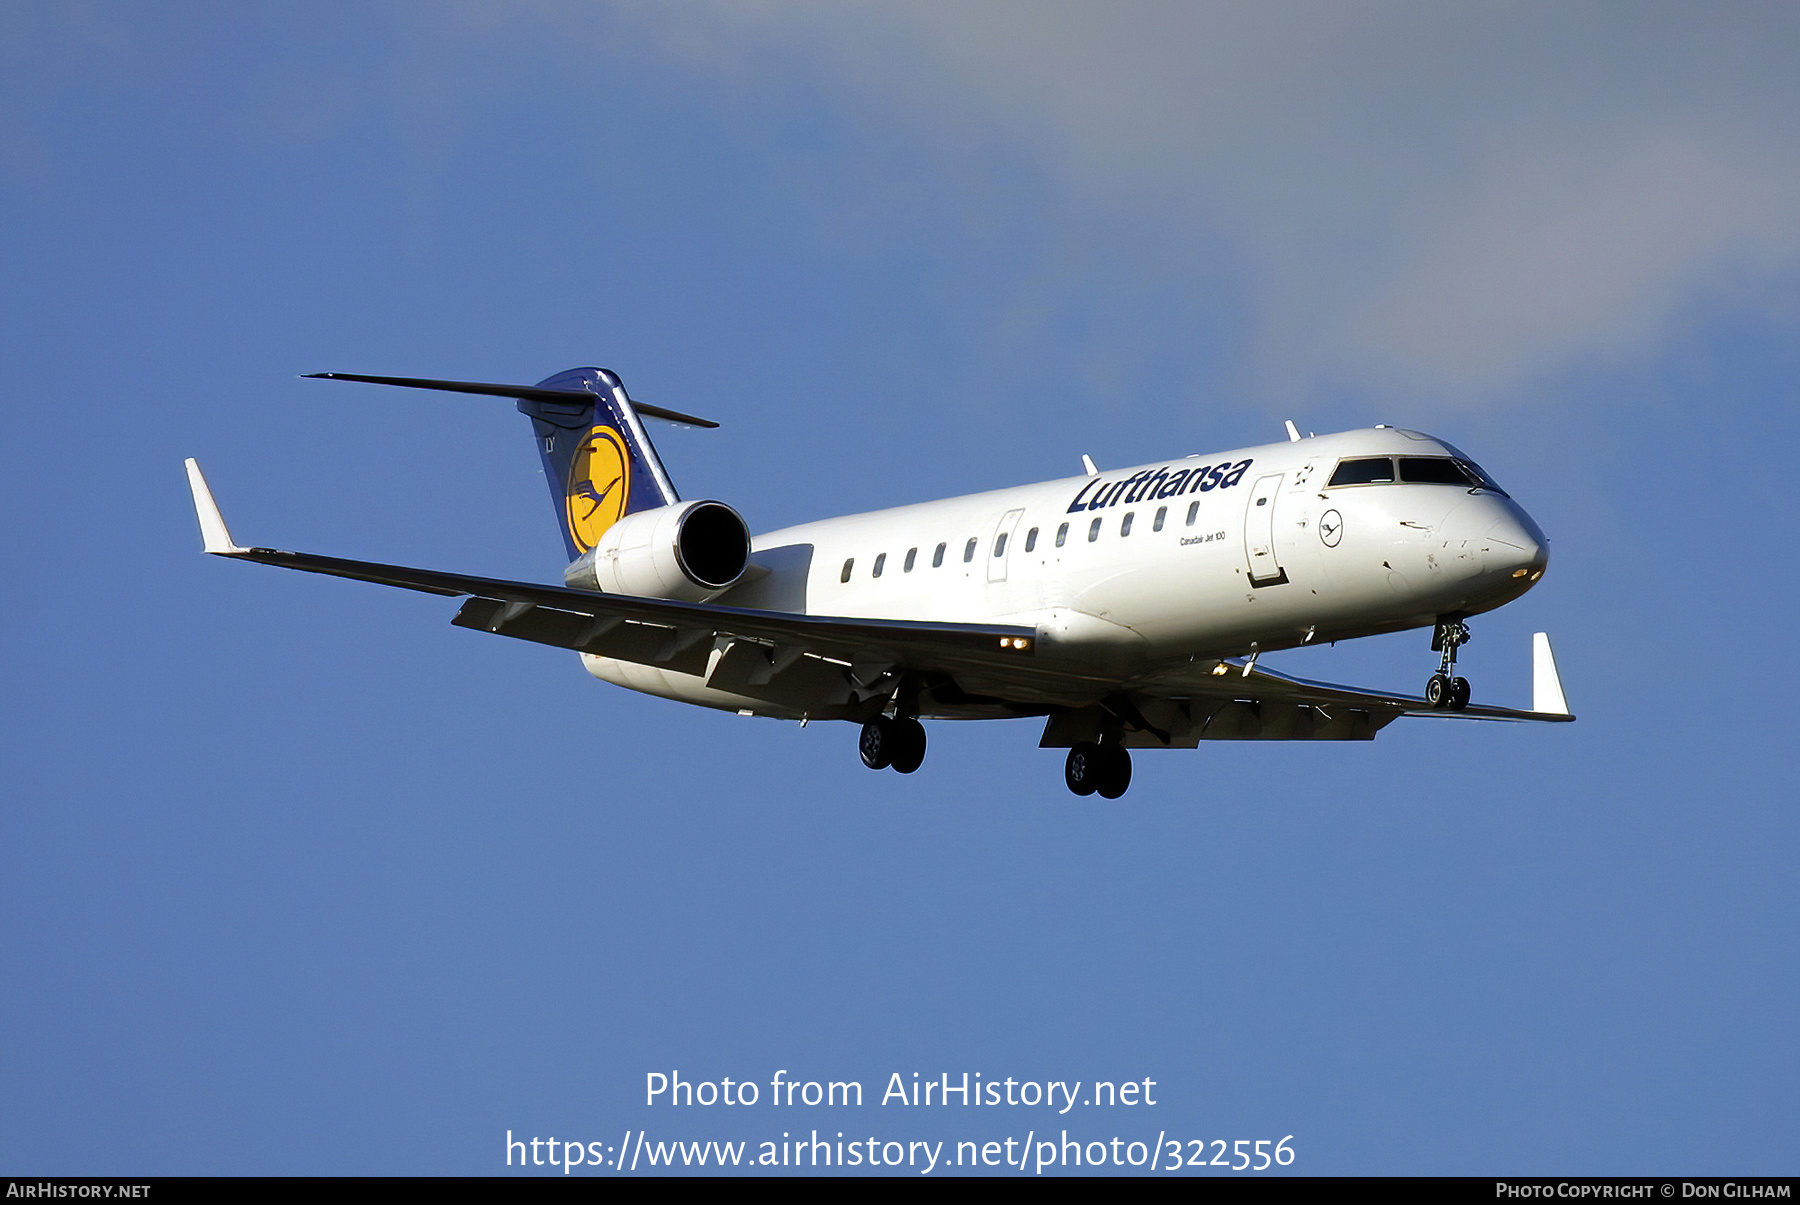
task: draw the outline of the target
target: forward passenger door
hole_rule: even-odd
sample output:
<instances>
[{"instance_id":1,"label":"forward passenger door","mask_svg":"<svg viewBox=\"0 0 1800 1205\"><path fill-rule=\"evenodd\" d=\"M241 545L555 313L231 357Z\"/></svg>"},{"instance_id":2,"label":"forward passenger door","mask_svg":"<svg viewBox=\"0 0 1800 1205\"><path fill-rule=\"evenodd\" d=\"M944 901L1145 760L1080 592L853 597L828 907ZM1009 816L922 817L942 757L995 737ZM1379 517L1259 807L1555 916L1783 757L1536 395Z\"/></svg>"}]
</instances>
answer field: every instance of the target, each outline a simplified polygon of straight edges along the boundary
<instances>
[{"instance_id":1,"label":"forward passenger door","mask_svg":"<svg viewBox=\"0 0 1800 1205\"><path fill-rule=\"evenodd\" d=\"M1280 584L1287 581L1286 572L1279 563L1275 549L1274 526L1276 499L1285 474L1277 473L1259 477L1253 485L1246 511L1244 533L1247 569L1252 585L1263 586Z\"/></svg>"}]
</instances>

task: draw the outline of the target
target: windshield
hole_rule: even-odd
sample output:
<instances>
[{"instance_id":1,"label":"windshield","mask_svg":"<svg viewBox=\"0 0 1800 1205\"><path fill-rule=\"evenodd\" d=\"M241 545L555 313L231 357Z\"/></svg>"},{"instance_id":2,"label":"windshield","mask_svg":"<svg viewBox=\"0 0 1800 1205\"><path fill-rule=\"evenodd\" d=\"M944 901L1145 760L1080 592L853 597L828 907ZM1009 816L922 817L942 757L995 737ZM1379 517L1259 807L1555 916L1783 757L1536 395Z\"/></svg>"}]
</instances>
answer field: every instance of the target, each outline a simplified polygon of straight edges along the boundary
<instances>
[{"instance_id":1,"label":"windshield","mask_svg":"<svg viewBox=\"0 0 1800 1205\"><path fill-rule=\"evenodd\" d=\"M1345 459L1338 466L1327 483L1329 487L1386 483L1391 483L1395 480L1393 462L1391 457Z\"/></svg>"},{"instance_id":2,"label":"windshield","mask_svg":"<svg viewBox=\"0 0 1800 1205\"><path fill-rule=\"evenodd\" d=\"M1479 465L1465 458L1457 458L1456 463L1475 478L1481 487L1490 490L1503 496L1509 496Z\"/></svg>"},{"instance_id":3,"label":"windshield","mask_svg":"<svg viewBox=\"0 0 1800 1205\"><path fill-rule=\"evenodd\" d=\"M1327 483L1328 487L1399 483L1448 485L1469 489L1485 489L1504 495L1504 491L1479 467L1466 459L1450 457L1402 457L1361 457L1341 461ZM1397 460L1398 476L1395 470Z\"/></svg>"}]
</instances>

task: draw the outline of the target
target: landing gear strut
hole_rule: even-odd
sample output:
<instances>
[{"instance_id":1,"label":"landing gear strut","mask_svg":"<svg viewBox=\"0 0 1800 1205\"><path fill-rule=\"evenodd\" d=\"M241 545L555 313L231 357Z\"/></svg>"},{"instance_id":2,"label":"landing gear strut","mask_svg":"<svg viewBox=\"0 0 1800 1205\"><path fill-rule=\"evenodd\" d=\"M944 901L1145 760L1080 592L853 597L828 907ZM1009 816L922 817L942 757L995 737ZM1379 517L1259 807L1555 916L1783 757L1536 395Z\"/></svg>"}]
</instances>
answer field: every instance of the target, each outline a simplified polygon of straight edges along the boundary
<instances>
[{"instance_id":1,"label":"landing gear strut","mask_svg":"<svg viewBox=\"0 0 1800 1205\"><path fill-rule=\"evenodd\" d=\"M923 725L915 718L877 715L863 725L859 742L859 751L863 762L868 768L876 770L890 767L903 774L909 774L920 768L926 752L927 738Z\"/></svg>"},{"instance_id":2,"label":"landing gear strut","mask_svg":"<svg viewBox=\"0 0 1800 1205\"><path fill-rule=\"evenodd\" d=\"M1471 640L1471 634L1466 624L1458 620L1441 620L1434 630L1431 649L1442 653L1439 671L1429 679L1425 689L1425 700L1433 709L1461 710L1466 707L1470 699L1471 689L1467 679L1453 675L1460 646Z\"/></svg>"},{"instance_id":3,"label":"landing gear strut","mask_svg":"<svg viewBox=\"0 0 1800 1205\"><path fill-rule=\"evenodd\" d=\"M1101 743L1084 741L1076 743L1070 750L1065 766L1065 780L1070 790L1079 797L1097 793L1108 799L1116 799L1124 794L1130 783L1132 768L1129 754L1122 744L1112 741Z\"/></svg>"}]
</instances>

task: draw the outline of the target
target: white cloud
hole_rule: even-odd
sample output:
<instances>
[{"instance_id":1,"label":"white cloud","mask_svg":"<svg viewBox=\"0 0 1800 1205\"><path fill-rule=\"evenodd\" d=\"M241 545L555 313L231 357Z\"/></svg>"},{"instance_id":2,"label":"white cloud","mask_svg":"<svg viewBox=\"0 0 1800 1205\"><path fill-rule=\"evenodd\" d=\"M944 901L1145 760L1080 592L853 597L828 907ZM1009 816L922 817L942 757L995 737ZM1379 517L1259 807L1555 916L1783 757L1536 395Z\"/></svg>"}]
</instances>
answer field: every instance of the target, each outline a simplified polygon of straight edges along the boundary
<instances>
[{"instance_id":1,"label":"white cloud","mask_svg":"<svg viewBox=\"0 0 1800 1205\"><path fill-rule=\"evenodd\" d=\"M1029 155L1050 183L1067 239L1078 242L1084 229L1131 227L1149 256L1211 272L1224 245L1252 311L1251 378L1284 402L1318 388L1396 389L1468 403L1498 397L1570 366L1654 356L1699 298L1730 300L1741 283L1793 272L1800 259L1800 9L1790 5L1275 3L1217 5L994 0L853 7L771 2L615 9L692 69L743 79L800 71L836 102L899 124L954 163L1002 140Z\"/></svg>"},{"instance_id":2,"label":"white cloud","mask_svg":"<svg viewBox=\"0 0 1800 1205\"><path fill-rule=\"evenodd\" d=\"M1361 360L1365 372L1427 388L1464 378L1494 389L1585 358L1619 359L1654 348L1697 295L1728 289L1733 281L1793 261L1800 252L1800 178L1793 163L1772 163L1756 149L1732 146L1724 139L1665 126L1615 132L1604 145L1573 144L1552 134L1520 140L1483 158L1478 172L1439 202L1433 221L1414 232L1388 281L1370 290L1343 331L1342 358Z\"/></svg>"}]
</instances>

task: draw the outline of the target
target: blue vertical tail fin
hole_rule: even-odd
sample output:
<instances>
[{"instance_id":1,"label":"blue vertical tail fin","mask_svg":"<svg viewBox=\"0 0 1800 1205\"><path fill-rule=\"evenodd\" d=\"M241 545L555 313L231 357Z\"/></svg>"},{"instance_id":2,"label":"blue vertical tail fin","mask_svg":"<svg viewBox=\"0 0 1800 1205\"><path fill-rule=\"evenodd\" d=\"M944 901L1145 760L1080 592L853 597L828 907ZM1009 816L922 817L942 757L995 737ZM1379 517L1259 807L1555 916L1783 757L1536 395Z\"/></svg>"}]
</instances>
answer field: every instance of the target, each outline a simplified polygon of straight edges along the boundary
<instances>
[{"instance_id":1,"label":"blue vertical tail fin","mask_svg":"<svg viewBox=\"0 0 1800 1205\"><path fill-rule=\"evenodd\" d=\"M592 548L606 529L625 515L678 502L680 498L643 426L640 415L617 376L606 369L589 367L567 370L540 382L535 395L518 398L517 409L533 419L534 435L571 560Z\"/></svg>"}]
</instances>

